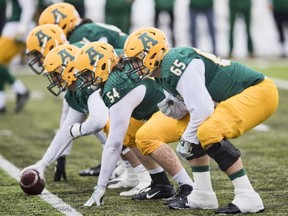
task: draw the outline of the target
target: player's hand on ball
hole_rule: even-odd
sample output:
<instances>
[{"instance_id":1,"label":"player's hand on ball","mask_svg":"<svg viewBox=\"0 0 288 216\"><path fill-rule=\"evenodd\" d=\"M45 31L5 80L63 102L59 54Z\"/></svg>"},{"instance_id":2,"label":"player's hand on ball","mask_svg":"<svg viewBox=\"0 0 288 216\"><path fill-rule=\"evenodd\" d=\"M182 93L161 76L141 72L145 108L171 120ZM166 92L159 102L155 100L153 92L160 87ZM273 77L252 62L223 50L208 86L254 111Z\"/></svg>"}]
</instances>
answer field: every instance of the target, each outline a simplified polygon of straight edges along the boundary
<instances>
[{"instance_id":1,"label":"player's hand on ball","mask_svg":"<svg viewBox=\"0 0 288 216\"><path fill-rule=\"evenodd\" d=\"M84 205L85 206L93 206L91 205L96 204L98 206L105 204L103 200L106 189L105 188L101 188L96 186L95 190L90 198Z\"/></svg>"},{"instance_id":2,"label":"player's hand on ball","mask_svg":"<svg viewBox=\"0 0 288 216\"><path fill-rule=\"evenodd\" d=\"M38 172L41 179L44 179L44 172L46 168L49 164L46 162L42 160L38 161L36 164L32 165L31 165L25 168L21 171L21 176L25 171L30 170L36 170Z\"/></svg>"}]
</instances>

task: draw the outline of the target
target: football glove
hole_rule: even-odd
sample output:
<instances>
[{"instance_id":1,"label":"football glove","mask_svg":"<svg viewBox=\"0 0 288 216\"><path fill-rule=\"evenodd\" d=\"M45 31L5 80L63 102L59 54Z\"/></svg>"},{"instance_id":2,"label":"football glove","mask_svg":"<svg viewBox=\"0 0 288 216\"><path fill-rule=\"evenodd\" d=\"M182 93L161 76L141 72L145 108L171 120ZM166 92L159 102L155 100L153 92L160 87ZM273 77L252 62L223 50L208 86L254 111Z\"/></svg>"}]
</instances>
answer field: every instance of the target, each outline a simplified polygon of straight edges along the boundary
<instances>
[{"instance_id":1,"label":"football glove","mask_svg":"<svg viewBox=\"0 0 288 216\"><path fill-rule=\"evenodd\" d=\"M104 204L104 200L103 200L105 192L106 192L106 189L105 188L101 188L96 186L95 189L95 190L90 198L84 205L85 206L91 206L95 203L98 207L99 206Z\"/></svg>"},{"instance_id":2,"label":"football glove","mask_svg":"<svg viewBox=\"0 0 288 216\"><path fill-rule=\"evenodd\" d=\"M36 163L37 164L31 165L25 168L21 171L21 176L25 171L30 170L36 170L38 172L41 179L44 179L44 172L46 168L49 164L45 161L41 160Z\"/></svg>"},{"instance_id":3,"label":"football glove","mask_svg":"<svg viewBox=\"0 0 288 216\"><path fill-rule=\"evenodd\" d=\"M166 98L159 103L157 105L160 111L165 115L171 117L175 119L180 119L184 117L188 112L185 106L185 104L180 101L175 101L168 98Z\"/></svg>"},{"instance_id":4,"label":"football glove","mask_svg":"<svg viewBox=\"0 0 288 216\"><path fill-rule=\"evenodd\" d=\"M187 157L191 157L193 155L192 150L192 144L187 141L186 141L181 138L176 148L176 151L180 159L183 159L181 160L185 161Z\"/></svg>"},{"instance_id":5,"label":"football glove","mask_svg":"<svg viewBox=\"0 0 288 216\"><path fill-rule=\"evenodd\" d=\"M54 172L54 181L60 181L62 177L65 180L67 180L65 165L66 165L66 157L64 156L62 156L58 158L56 164Z\"/></svg>"},{"instance_id":6,"label":"football glove","mask_svg":"<svg viewBox=\"0 0 288 216\"><path fill-rule=\"evenodd\" d=\"M73 138L74 139L78 138L78 137L82 136L81 129L82 124L78 123L74 123L74 124L70 126L70 134Z\"/></svg>"}]
</instances>

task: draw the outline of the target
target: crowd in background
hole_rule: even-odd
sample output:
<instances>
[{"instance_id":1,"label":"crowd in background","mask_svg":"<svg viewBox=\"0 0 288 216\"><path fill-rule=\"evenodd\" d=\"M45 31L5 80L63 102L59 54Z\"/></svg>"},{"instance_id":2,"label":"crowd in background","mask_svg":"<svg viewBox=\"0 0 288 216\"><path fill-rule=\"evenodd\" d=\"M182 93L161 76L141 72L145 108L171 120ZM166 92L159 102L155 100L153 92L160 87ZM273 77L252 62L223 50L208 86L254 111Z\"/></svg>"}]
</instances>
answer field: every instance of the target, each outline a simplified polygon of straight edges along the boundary
<instances>
[{"instance_id":1,"label":"crowd in background","mask_svg":"<svg viewBox=\"0 0 288 216\"><path fill-rule=\"evenodd\" d=\"M164 31L168 36L171 46L194 46L227 58L239 57L286 57L288 52L287 40L285 40L285 31L287 36L288 16L288 1L284 0L205 0L198 1L194 0L106 0L97 0L97 4L92 0L63 0L72 4L77 8L81 17L87 17L97 22L103 22L108 24L112 24L120 28L124 33L129 33L137 28L147 26L152 26L157 27ZM61 0L38 0L38 11L35 18L36 21L38 16L45 7L52 3L61 2ZM4 18L3 14L1 11L0 26L2 28ZM4 9L2 2L0 6L2 12ZM9 3L13 0L5 0ZM270 48L272 43L274 48Z\"/></svg>"}]
</instances>

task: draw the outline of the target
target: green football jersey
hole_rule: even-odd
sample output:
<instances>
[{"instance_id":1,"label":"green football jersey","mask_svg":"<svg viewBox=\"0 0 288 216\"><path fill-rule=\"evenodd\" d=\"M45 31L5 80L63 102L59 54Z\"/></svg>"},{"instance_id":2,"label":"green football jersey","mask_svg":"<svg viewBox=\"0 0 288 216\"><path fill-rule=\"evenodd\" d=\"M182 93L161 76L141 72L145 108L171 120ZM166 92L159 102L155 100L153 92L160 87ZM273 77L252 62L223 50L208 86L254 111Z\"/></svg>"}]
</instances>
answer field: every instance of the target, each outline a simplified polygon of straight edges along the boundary
<instances>
[{"instance_id":1,"label":"green football jersey","mask_svg":"<svg viewBox=\"0 0 288 216\"><path fill-rule=\"evenodd\" d=\"M68 39L70 43L75 43L79 41L85 40L85 39L91 42L96 41L100 40L99 39L104 37L107 38L107 42L115 48L123 48L126 40L128 36L124 33L118 28L114 26L100 23L87 23L82 25L81 25L74 30L70 35Z\"/></svg>"},{"instance_id":2,"label":"green football jersey","mask_svg":"<svg viewBox=\"0 0 288 216\"><path fill-rule=\"evenodd\" d=\"M189 47L181 47L179 48L171 48L164 58L161 64L161 79L156 79L162 86L162 87L174 96L180 99L182 98L176 90L177 84L183 72L188 73L193 73L193 71L185 71L189 63L196 58L200 59L204 62L205 68L205 85L214 102L221 102L241 92L245 89L262 81L265 77L263 74L246 66L239 63L221 59L213 54L206 53L198 49Z\"/></svg>"},{"instance_id":3,"label":"green football jersey","mask_svg":"<svg viewBox=\"0 0 288 216\"><path fill-rule=\"evenodd\" d=\"M113 105L119 101L133 89L140 85L146 85L146 92L144 98L140 104L135 108L132 114L132 117L138 120L146 120L150 118L153 114L159 110L157 104L165 98L164 93L155 85L157 85L155 81L151 79L146 79L139 81L141 82L135 83L130 80L124 71L118 69L114 69L110 75L106 83L102 92L102 97L105 104L109 109ZM128 69L126 64L125 70Z\"/></svg>"},{"instance_id":4,"label":"green football jersey","mask_svg":"<svg viewBox=\"0 0 288 216\"><path fill-rule=\"evenodd\" d=\"M90 95L84 93L80 90L77 89L76 91L71 91L67 90L65 94L65 98L69 106L70 107L80 112L85 114L89 114L88 103L88 99ZM81 84L81 82L77 82L77 87Z\"/></svg>"},{"instance_id":5,"label":"green football jersey","mask_svg":"<svg viewBox=\"0 0 288 216\"><path fill-rule=\"evenodd\" d=\"M22 10L17 0L12 0L12 10L11 15L7 20L7 22L14 21L20 21L20 18Z\"/></svg>"}]
</instances>

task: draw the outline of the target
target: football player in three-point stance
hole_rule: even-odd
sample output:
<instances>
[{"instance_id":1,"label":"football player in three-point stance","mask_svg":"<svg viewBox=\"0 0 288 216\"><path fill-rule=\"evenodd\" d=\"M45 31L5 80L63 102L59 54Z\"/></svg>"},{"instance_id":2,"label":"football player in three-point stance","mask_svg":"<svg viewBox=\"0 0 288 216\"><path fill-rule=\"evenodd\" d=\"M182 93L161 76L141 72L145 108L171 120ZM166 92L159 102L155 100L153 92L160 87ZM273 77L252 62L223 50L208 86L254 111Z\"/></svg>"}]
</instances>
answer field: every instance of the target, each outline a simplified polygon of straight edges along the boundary
<instances>
[{"instance_id":1,"label":"football player in three-point stance","mask_svg":"<svg viewBox=\"0 0 288 216\"><path fill-rule=\"evenodd\" d=\"M84 135L95 134L105 128L108 134L109 126L107 123L108 119L108 110L99 95L99 91L96 91L89 95L83 94L81 90L76 90L77 80L74 75L75 63L73 60L78 49L76 46L82 46L79 42L78 44L70 45L64 44L56 47L50 51L46 57L43 65L45 69L44 74L50 82L48 89L53 95L58 96L59 94L67 89L65 96L69 109L66 118L59 129L42 159L35 164L28 167L24 168L23 172L29 169L34 169L38 171L43 179L44 177L44 172L47 166L54 162L64 152L66 148L71 148L72 140ZM140 189L147 186L150 182L150 176L138 159L134 156L134 160L132 164L138 169L140 178L134 179L132 175L130 175L130 187L134 187L141 183L146 183L146 185L142 185ZM131 126L124 140L125 143L129 143L133 142L134 128ZM137 126L139 123L131 119L132 126ZM132 152L128 151L122 154L128 155L131 154L129 160L133 156ZM64 179L66 176L64 171L64 173Z\"/></svg>"},{"instance_id":2,"label":"football player in three-point stance","mask_svg":"<svg viewBox=\"0 0 288 216\"><path fill-rule=\"evenodd\" d=\"M170 48L164 33L157 28L143 28L133 32L125 42L124 53L132 61L131 68L127 73L130 78L136 82L152 75L162 87L170 94L183 101L190 115L186 117L186 124L184 124L182 136L177 148L178 153L184 156L192 154L201 146L205 149L206 157L210 156L216 161L220 169L227 174L233 185L235 196L232 202L227 206L216 210L215 212L227 214L260 212L264 210L264 206L262 200L251 184L241 161L241 152L228 140L240 136L271 116L277 108L279 98L277 88L273 82L261 73L239 63L221 59L213 55L192 47ZM170 208L182 208L187 200L171 203ZM187 197L189 207L194 198L193 192ZM163 112L170 108L168 102L165 107L162 103Z\"/></svg>"},{"instance_id":3,"label":"football player in three-point stance","mask_svg":"<svg viewBox=\"0 0 288 216\"><path fill-rule=\"evenodd\" d=\"M162 114L157 107L157 103L163 100L165 96L161 90L156 87L155 81L151 79L147 79L137 83L133 83L127 76L125 72L129 66L125 61L121 62L111 71L103 69L109 65L116 58L112 46L106 43L96 42L92 42L82 47L75 57L77 64L77 72L76 76L82 81L82 85L78 86L84 91L91 92L91 90L100 89L103 100L109 109L110 121L110 125L109 134L102 155L102 167L98 181L97 186L91 197L84 205L90 206L96 203L97 206L101 205L108 181L115 166L121 150L122 142L129 124L129 120L131 116L139 120L143 120L143 125L137 129L135 136L135 145L147 159L143 164L151 175L152 181L150 188L132 197L135 200L170 198L170 201L181 199L189 195L193 188L193 182L182 165L172 148L165 143L176 142L180 137L176 131L177 121ZM218 203L215 194L212 189L209 198L214 200L213 205L209 205L200 199L196 200L199 208L218 208ZM179 190L176 196L173 186L170 183L163 169L169 173L179 185Z\"/></svg>"},{"instance_id":4,"label":"football player in three-point stance","mask_svg":"<svg viewBox=\"0 0 288 216\"><path fill-rule=\"evenodd\" d=\"M39 25L48 24L55 24L61 27L69 40L70 44L73 44L83 40L84 42L91 41L101 41L110 43L113 47L118 48L123 48L126 38L127 40L128 35L124 33L118 28L116 26L103 24L104 23L94 23L89 19L81 19L77 11L73 5L66 3L61 2L53 4L46 8L41 14L39 18ZM99 175L101 164L99 165L88 169L82 170L78 174L82 176ZM102 143L105 143L105 140L101 140ZM120 165L117 169L122 167Z\"/></svg>"},{"instance_id":5,"label":"football player in three-point stance","mask_svg":"<svg viewBox=\"0 0 288 216\"><path fill-rule=\"evenodd\" d=\"M53 24L44 24L36 27L32 30L28 36L27 41L27 55L31 57L31 61L29 63L30 68L37 74L42 74L44 70L43 62L51 49L55 49L60 45L67 44L68 42L64 34L62 29L58 26ZM72 145L72 137L65 138L65 142L58 137L60 136L55 136L51 144L52 145L66 146L62 152L61 150L61 156L57 160L57 164L54 179L54 181L59 181L62 177L66 180L65 164L66 160L64 156L69 154L71 150ZM127 168L123 174L126 178L108 187L113 188L122 187L124 188L137 186L137 184L143 182L147 181L147 177L139 179L137 175L132 168ZM60 128L63 128L67 121L71 123L70 124L78 122L73 119L69 119L68 112L71 108L71 105L68 104L66 98L63 102L63 108L67 109L63 111L61 117ZM136 166L138 166L140 162L135 157L132 152L129 151L129 147L123 150L123 157L127 160L132 163ZM85 126L80 126L81 130L79 133L83 134L88 134L92 133L92 127L94 120L97 124L97 121L93 117L93 113L91 113L89 118L91 126L85 131ZM57 90L57 85L52 85L48 88L51 92L51 93L57 96L61 93L64 88L57 91L53 91L55 86ZM102 131L96 134L97 137L104 145L106 138L105 134ZM80 115L84 116L83 119L88 115L84 108L80 110L79 116ZM132 195L134 194L122 192L120 195ZM81 46L84 44L80 42L73 45ZM133 120L132 123L137 125L137 122ZM69 139L71 143L67 144L66 143ZM55 66L55 62L51 62L52 65ZM85 125L87 125L89 121L85 121ZM146 186L139 186L136 189ZM111 184L116 182L115 179ZM79 98L80 98L81 94L78 94ZM113 172L116 173L117 169ZM83 101L81 98L79 101ZM127 137L127 143L129 140ZM94 175L91 172L90 175ZM126 136L129 137L129 134Z\"/></svg>"}]
</instances>

